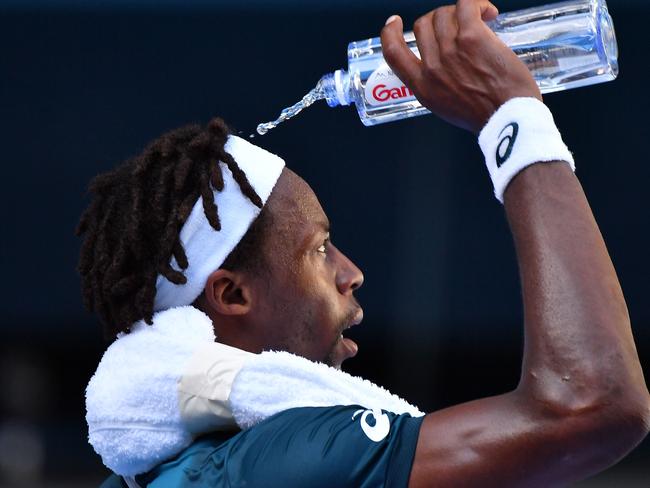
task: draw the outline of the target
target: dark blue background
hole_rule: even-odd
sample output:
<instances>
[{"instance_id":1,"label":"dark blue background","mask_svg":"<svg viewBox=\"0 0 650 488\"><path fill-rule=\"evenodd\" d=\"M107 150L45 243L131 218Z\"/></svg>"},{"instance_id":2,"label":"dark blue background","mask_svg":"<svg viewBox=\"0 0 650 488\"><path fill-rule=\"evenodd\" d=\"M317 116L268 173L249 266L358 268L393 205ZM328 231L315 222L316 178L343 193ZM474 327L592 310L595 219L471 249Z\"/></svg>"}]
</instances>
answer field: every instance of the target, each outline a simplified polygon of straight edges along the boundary
<instances>
[{"instance_id":1,"label":"dark blue background","mask_svg":"<svg viewBox=\"0 0 650 488\"><path fill-rule=\"evenodd\" d=\"M90 177L139 152L148 141L170 128L220 115L243 136L309 91L322 74L345 66L347 42L377 35L387 16L399 12L408 24L441 2L292 2L156 2L0 2L0 131L2 171L2 312L0 320L3 390L28 399L27 403L0 401L3 418L35 425L45 448L41 476L69 486L72 480L99 479L105 471L85 442L82 391L104 347L95 318L83 311L75 267L80 244L72 232L87 201L83 195ZM256 142L286 158L288 165L311 183L332 221L334 242L364 270L366 282L358 294L367 314L363 324L349 334L361 344L360 354L346 367L386 386L428 410L515 388L518 379L522 340L522 308L513 247L501 206L495 199L475 138L430 116L369 128L362 126L353 107L331 109L320 103ZM642 2L610 1L621 49L621 76L615 82L545 97L575 157L580 177L604 235L624 289L643 361L650 360L649 248L647 189L650 178L648 159L648 6ZM647 472L648 443L608 475L620 485L633 474ZM499 2L502 12L543 2Z\"/></svg>"}]
</instances>

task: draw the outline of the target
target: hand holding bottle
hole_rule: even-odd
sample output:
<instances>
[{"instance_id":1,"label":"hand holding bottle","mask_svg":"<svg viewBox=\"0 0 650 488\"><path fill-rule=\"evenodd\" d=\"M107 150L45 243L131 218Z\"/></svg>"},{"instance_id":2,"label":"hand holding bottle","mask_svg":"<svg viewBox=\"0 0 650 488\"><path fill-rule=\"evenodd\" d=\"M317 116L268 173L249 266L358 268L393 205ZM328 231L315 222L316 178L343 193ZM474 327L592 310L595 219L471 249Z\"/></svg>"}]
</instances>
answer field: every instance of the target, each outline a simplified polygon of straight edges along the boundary
<instances>
[{"instance_id":1,"label":"hand holding bottle","mask_svg":"<svg viewBox=\"0 0 650 488\"><path fill-rule=\"evenodd\" d=\"M381 39L384 58L395 73L414 93L420 103L445 120L459 127L478 133L497 109L509 99L517 97L533 97L542 99L540 90L529 70L517 56L484 22L496 19L498 12L496 7L486 0L459 0L456 5L438 8L419 18L414 25L414 31L421 60L408 47L403 36L403 26L401 18L397 16L391 17L381 32Z\"/></svg>"},{"instance_id":2,"label":"hand holding bottle","mask_svg":"<svg viewBox=\"0 0 650 488\"><path fill-rule=\"evenodd\" d=\"M330 107L355 105L362 123L370 126L431 113L430 108L448 121L477 132L497 107L509 99L518 96L533 96L597 84L614 80L618 74L618 49L613 22L605 0L568 0L497 15L497 9L487 0L460 0L457 5L439 8L420 18L416 24L416 32L403 32L402 21L397 15L382 32L382 39L377 37L350 42L348 46L348 69L338 69L323 76L314 88L300 102L283 110L278 120L258 125L258 133L263 134L320 99L325 99ZM383 54L382 40L389 51L390 67ZM531 75L540 91L531 85ZM522 71L522 63L531 74ZM420 46L426 55L421 57Z\"/></svg>"}]
</instances>

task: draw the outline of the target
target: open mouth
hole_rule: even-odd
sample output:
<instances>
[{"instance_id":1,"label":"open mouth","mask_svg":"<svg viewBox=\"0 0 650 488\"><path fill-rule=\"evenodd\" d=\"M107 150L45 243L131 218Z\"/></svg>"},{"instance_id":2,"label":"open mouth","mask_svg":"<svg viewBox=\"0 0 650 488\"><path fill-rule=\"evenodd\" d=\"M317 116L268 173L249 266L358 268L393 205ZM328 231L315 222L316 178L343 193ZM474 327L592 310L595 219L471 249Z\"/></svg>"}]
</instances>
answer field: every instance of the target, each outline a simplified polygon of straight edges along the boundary
<instances>
[{"instance_id":1,"label":"open mouth","mask_svg":"<svg viewBox=\"0 0 650 488\"><path fill-rule=\"evenodd\" d=\"M352 313L350 317L346 322L342 330L339 338L344 339L343 333L348 329L352 327L361 323L363 319L364 314L362 308L359 307Z\"/></svg>"},{"instance_id":2,"label":"open mouth","mask_svg":"<svg viewBox=\"0 0 650 488\"><path fill-rule=\"evenodd\" d=\"M359 324L363 319L363 311L359 306L354 312L350 318L345 325L339 337L339 343L343 350L343 359L354 357L357 353L359 348L355 341L351 339L347 338L343 335L347 329Z\"/></svg>"}]
</instances>

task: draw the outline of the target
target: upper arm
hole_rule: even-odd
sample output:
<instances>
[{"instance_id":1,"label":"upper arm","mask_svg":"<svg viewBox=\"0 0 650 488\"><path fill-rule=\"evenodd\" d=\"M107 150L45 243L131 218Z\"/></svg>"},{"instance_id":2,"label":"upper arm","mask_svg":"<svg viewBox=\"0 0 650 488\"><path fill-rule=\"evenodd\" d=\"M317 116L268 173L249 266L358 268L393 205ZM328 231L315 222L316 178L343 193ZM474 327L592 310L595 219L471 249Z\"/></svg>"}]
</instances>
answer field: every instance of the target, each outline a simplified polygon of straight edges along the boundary
<instances>
[{"instance_id":1,"label":"upper arm","mask_svg":"<svg viewBox=\"0 0 650 488\"><path fill-rule=\"evenodd\" d=\"M606 457L616 433L615 429L598 411L562 412L552 407L535 403L528 397L516 391L510 393L466 403L429 414L425 418L421 427L409 483L410 488L434 486L438 488L451 487L544 487L565 485L590 475L615 461Z\"/></svg>"}]
</instances>

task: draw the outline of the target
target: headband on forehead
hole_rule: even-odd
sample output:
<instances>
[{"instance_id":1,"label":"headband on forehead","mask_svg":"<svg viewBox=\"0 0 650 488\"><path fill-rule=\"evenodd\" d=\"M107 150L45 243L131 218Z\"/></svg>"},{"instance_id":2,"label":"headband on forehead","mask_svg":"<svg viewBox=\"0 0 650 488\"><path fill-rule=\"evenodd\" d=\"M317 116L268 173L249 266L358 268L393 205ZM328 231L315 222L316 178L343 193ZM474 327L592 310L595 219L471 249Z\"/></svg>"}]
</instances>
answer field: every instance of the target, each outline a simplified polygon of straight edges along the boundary
<instances>
[{"instance_id":1,"label":"headband on forehead","mask_svg":"<svg viewBox=\"0 0 650 488\"><path fill-rule=\"evenodd\" d=\"M189 305L201 294L209 275L221 266L227 257L243 237L261 210L250 201L241 191L231 172L224 163L219 162L223 174L224 186L222 191L214 191L215 202L218 208L221 230L217 232L208 222L203 209L202 197L199 197L180 232L180 239L188 259L189 266L185 270L181 269L173 256L170 261L172 268L183 272L187 279L186 284L176 285L159 274L156 283L156 295L154 303L154 312L174 307ZM265 204L280 175L285 164L281 158L236 136L230 135L224 149L233 157L264 204Z\"/></svg>"}]
</instances>

